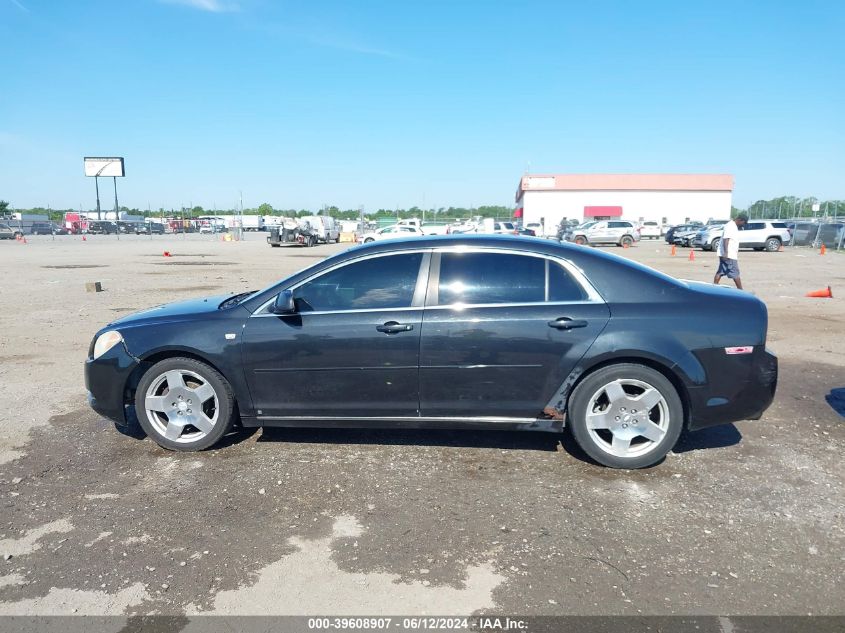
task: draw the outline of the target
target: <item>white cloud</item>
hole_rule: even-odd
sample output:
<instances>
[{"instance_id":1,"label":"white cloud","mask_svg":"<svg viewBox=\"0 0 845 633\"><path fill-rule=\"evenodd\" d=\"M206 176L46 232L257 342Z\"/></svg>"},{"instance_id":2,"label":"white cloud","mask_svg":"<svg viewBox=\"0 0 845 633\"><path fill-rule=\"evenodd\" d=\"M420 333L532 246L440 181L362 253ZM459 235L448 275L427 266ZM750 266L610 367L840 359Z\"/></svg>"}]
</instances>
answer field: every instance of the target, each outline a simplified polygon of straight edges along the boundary
<instances>
[{"instance_id":1,"label":"white cloud","mask_svg":"<svg viewBox=\"0 0 845 633\"><path fill-rule=\"evenodd\" d=\"M224 0L160 0L161 2L169 4L178 4L204 11L218 13L237 11L240 9L238 4Z\"/></svg>"}]
</instances>

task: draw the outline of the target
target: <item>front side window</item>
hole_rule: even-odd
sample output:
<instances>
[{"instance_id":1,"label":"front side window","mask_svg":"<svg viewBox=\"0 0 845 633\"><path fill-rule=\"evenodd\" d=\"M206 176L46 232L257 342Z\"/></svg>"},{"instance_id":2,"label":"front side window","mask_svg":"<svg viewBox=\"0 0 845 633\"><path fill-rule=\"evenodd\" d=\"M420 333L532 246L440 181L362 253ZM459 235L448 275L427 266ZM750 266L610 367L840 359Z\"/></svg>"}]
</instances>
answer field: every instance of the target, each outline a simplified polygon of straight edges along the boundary
<instances>
[{"instance_id":1,"label":"front side window","mask_svg":"<svg viewBox=\"0 0 845 633\"><path fill-rule=\"evenodd\" d=\"M411 307L423 253L402 254L371 258L351 263L324 274L303 284L294 290L294 298L299 312L358 310Z\"/></svg>"}]
</instances>

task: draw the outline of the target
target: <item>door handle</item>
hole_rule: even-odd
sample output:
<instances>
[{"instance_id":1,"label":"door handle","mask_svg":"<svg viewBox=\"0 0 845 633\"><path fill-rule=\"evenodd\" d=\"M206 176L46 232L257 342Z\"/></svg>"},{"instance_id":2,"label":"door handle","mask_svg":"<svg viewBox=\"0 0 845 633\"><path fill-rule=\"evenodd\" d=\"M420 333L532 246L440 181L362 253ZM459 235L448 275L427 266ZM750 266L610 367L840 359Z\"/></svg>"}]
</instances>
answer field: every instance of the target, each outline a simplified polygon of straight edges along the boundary
<instances>
[{"instance_id":1,"label":"door handle","mask_svg":"<svg viewBox=\"0 0 845 633\"><path fill-rule=\"evenodd\" d=\"M397 333L402 332L409 331L413 330L413 324L401 324L394 321L390 321L376 327L377 331L389 334Z\"/></svg>"},{"instance_id":2,"label":"door handle","mask_svg":"<svg viewBox=\"0 0 845 633\"><path fill-rule=\"evenodd\" d=\"M549 321L548 325L553 328L566 330L586 327L589 323L585 320L574 320L568 317L562 317L555 320Z\"/></svg>"}]
</instances>

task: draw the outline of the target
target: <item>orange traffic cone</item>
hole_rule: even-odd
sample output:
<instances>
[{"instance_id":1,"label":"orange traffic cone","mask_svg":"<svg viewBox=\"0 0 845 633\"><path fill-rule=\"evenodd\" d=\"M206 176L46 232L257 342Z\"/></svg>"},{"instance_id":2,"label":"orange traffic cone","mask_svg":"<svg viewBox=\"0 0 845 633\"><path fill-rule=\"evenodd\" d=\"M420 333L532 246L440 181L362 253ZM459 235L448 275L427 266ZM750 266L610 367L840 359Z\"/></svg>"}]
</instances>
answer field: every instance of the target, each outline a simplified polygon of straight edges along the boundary
<instances>
[{"instance_id":1,"label":"orange traffic cone","mask_svg":"<svg viewBox=\"0 0 845 633\"><path fill-rule=\"evenodd\" d=\"M778 251L779 252L783 252L784 250L784 249L782 242L779 246Z\"/></svg>"},{"instance_id":2,"label":"orange traffic cone","mask_svg":"<svg viewBox=\"0 0 845 633\"><path fill-rule=\"evenodd\" d=\"M825 255L826 253L826 245L824 244L822 244L820 250L820 255Z\"/></svg>"},{"instance_id":3,"label":"orange traffic cone","mask_svg":"<svg viewBox=\"0 0 845 633\"><path fill-rule=\"evenodd\" d=\"M629 248L630 246L627 242L623 242L623 248Z\"/></svg>"},{"instance_id":4,"label":"orange traffic cone","mask_svg":"<svg viewBox=\"0 0 845 633\"><path fill-rule=\"evenodd\" d=\"M691 249L689 253L689 261L695 261L695 253L694 249Z\"/></svg>"},{"instance_id":5,"label":"orange traffic cone","mask_svg":"<svg viewBox=\"0 0 845 633\"><path fill-rule=\"evenodd\" d=\"M82 237L82 241L87 241L86 237L83 233Z\"/></svg>"},{"instance_id":6,"label":"orange traffic cone","mask_svg":"<svg viewBox=\"0 0 845 633\"><path fill-rule=\"evenodd\" d=\"M670 253L672 257L676 256L676 245L674 244L672 244L671 248L671 252Z\"/></svg>"},{"instance_id":7,"label":"orange traffic cone","mask_svg":"<svg viewBox=\"0 0 845 633\"><path fill-rule=\"evenodd\" d=\"M21 243L23 244L27 244L27 240L26 240L25 236L21 235L20 240Z\"/></svg>"},{"instance_id":8,"label":"orange traffic cone","mask_svg":"<svg viewBox=\"0 0 845 633\"><path fill-rule=\"evenodd\" d=\"M805 295L806 297L819 298L833 298L832 291L829 285L827 288L815 291L811 291Z\"/></svg>"},{"instance_id":9,"label":"orange traffic cone","mask_svg":"<svg viewBox=\"0 0 845 633\"><path fill-rule=\"evenodd\" d=\"M171 257L171 253L168 251L164 251L163 256L166 257Z\"/></svg>"}]
</instances>

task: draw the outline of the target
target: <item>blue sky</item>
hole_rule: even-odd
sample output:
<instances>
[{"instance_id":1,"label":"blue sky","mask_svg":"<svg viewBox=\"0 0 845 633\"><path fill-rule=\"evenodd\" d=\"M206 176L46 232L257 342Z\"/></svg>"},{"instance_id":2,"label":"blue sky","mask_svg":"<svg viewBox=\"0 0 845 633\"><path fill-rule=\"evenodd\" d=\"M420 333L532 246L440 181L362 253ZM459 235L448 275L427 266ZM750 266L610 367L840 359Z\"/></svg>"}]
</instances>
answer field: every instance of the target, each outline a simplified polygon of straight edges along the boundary
<instances>
[{"instance_id":1,"label":"blue sky","mask_svg":"<svg viewBox=\"0 0 845 633\"><path fill-rule=\"evenodd\" d=\"M242 190L245 207L267 202L278 208L431 206L509 204L523 172L727 172L736 176L735 205L783 194L845 199L845 2L477 2L466 0L297 2L281 0L0 0L0 196L17 206L92 207L94 183L82 175L83 155L125 155L127 175L118 185L122 204L140 208L189 204L230 209Z\"/></svg>"}]
</instances>

